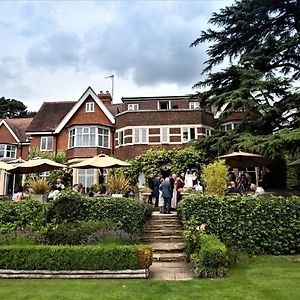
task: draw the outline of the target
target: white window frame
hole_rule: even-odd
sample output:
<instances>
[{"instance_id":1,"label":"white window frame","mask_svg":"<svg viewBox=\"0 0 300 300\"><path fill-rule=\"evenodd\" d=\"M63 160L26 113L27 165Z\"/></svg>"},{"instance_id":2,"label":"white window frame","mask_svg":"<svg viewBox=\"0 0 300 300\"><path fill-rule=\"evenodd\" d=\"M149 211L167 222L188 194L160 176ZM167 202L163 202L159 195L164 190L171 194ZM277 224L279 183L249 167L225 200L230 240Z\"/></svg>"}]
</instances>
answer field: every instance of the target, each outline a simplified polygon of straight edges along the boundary
<instances>
[{"instance_id":1,"label":"white window frame","mask_svg":"<svg viewBox=\"0 0 300 300\"><path fill-rule=\"evenodd\" d=\"M189 109L196 110L196 109L200 109L200 103L195 101L191 102L189 102Z\"/></svg>"},{"instance_id":2,"label":"white window frame","mask_svg":"<svg viewBox=\"0 0 300 300\"><path fill-rule=\"evenodd\" d=\"M69 131L69 149L71 148L78 147L82 148L95 147L107 148L108 150L110 147L110 130L107 128L100 126L78 126L71 128Z\"/></svg>"},{"instance_id":3,"label":"white window frame","mask_svg":"<svg viewBox=\"0 0 300 300\"><path fill-rule=\"evenodd\" d=\"M197 128L195 127L191 127L185 126L187 127L182 127L181 130L181 139L182 143L186 143L194 140L197 140ZM193 128L195 137L193 140L191 137L191 131ZM187 130L187 136L185 139L185 133Z\"/></svg>"},{"instance_id":4,"label":"white window frame","mask_svg":"<svg viewBox=\"0 0 300 300\"><path fill-rule=\"evenodd\" d=\"M234 129L241 123L238 122L228 122L221 125L221 130L222 132L226 132Z\"/></svg>"},{"instance_id":5,"label":"white window frame","mask_svg":"<svg viewBox=\"0 0 300 300\"><path fill-rule=\"evenodd\" d=\"M81 183L83 186L85 190L85 194L86 193L89 187L93 184L94 184L94 169L77 169L77 183Z\"/></svg>"},{"instance_id":6,"label":"white window frame","mask_svg":"<svg viewBox=\"0 0 300 300\"><path fill-rule=\"evenodd\" d=\"M149 132L148 128L134 128L133 131L133 143L136 144L148 144L149 140Z\"/></svg>"},{"instance_id":7,"label":"white window frame","mask_svg":"<svg viewBox=\"0 0 300 300\"><path fill-rule=\"evenodd\" d=\"M128 110L134 111L138 111L139 109L139 104L135 103L136 104L128 104Z\"/></svg>"},{"instance_id":8,"label":"white window frame","mask_svg":"<svg viewBox=\"0 0 300 300\"><path fill-rule=\"evenodd\" d=\"M40 142L40 151L53 151L53 136L42 136Z\"/></svg>"},{"instance_id":9,"label":"white window frame","mask_svg":"<svg viewBox=\"0 0 300 300\"><path fill-rule=\"evenodd\" d=\"M207 136L211 136L212 132L212 130L208 128L205 128L205 135Z\"/></svg>"},{"instance_id":10,"label":"white window frame","mask_svg":"<svg viewBox=\"0 0 300 300\"><path fill-rule=\"evenodd\" d=\"M169 101L167 100L160 100L157 102L157 106L158 110L170 110L172 106L170 105L172 104L170 100ZM162 103L167 103L167 107L166 109L162 109L161 106Z\"/></svg>"},{"instance_id":11,"label":"white window frame","mask_svg":"<svg viewBox=\"0 0 300 300\"><path fill-rule=\"evenodd\" d=\"M163 144L169 143L170 142L170 138L169 127L161 127L160 130L160 142Z\"/></svg>"},{"instance_id":12,"label":"white window frame","mask_svg":"<svg viewBox=\"0 0 300 300\"><path fill-rule=\"evenodd\" d=\"M16 159L17 151L17 147L14 145L4 144L0 144L0 148L3 148L0 151L0 153L3 152L3 156L0 156L0 158L7 159Z\"/></svg>"},{"instance_id":13,"label":"white window frame","mask_svg":"<svg viewBox=\"0 0 300 300\"><path fill-rule=\"evenodd\" d=\"M86 113L89 113L94 112L94 102L86 102Z\"/></svg>"}]
</instances>

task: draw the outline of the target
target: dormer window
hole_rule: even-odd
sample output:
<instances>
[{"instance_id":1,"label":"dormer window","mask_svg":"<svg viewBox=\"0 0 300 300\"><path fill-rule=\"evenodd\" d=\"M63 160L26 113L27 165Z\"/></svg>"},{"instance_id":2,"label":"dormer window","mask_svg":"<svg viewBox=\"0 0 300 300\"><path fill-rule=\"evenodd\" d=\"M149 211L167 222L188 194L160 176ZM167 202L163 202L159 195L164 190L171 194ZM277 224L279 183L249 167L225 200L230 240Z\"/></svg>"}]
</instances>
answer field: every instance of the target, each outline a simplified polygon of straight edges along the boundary
<instances>
[{"instance_id":1,"label":"dormer window","mask_svg":"<svg viewBox=\"0 0 300 300\"><path fill-rule=\"evenodd\" d=\"M128 110L137 111L139 110L139 104L128 104Z\"/></svg>"},{"instance_id":2,"label":"dormer window","mask_svg":"<svg viewBox=\"0 0 300 300\"><path fill-rule=\"evenodd\" d=\"M198 102L189 102L189 108L195 110L200 108L200 103Z\"/></svg>"},{"instance_id":3,"label":"dormer window","mask_svg":"<svg viewBox=\"0 0 300 300\"><path fill-rule=\"evenodd\" d=\"M94 112L94 102L87 102L86 105L86 112L89 113L90 112Z\"/></svg>"}]
</instances>

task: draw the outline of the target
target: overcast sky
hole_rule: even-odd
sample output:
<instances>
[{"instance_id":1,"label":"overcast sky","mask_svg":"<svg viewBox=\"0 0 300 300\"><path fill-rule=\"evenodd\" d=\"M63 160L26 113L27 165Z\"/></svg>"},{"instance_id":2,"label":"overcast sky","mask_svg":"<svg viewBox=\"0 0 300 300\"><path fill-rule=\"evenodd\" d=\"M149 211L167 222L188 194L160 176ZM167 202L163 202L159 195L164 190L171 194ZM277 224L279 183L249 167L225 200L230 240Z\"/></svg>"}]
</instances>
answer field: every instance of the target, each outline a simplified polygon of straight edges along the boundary
<instances>
[{"instance_id":1,"label":"overcast sky","mask_svg":"<svg viewBox=\"0 0 300 300\"><path fill-rule=\"evenodd\" d=\"M207 45L190 48L189 45L198 37L200 32L208 27L207 21L213 12L232 3L231 0L200 0L196 1L0 1L0 97L13 98L23 102L30 111L37 111L44 101L78 100L89 85L97 92L111 90L112 80L104 77L115 74L114 95L114 103L120 102L121 97L144 96L181 95L191 93L193 84L201 79L201 73L206 56Z\"/></svg>"}]
</instances>

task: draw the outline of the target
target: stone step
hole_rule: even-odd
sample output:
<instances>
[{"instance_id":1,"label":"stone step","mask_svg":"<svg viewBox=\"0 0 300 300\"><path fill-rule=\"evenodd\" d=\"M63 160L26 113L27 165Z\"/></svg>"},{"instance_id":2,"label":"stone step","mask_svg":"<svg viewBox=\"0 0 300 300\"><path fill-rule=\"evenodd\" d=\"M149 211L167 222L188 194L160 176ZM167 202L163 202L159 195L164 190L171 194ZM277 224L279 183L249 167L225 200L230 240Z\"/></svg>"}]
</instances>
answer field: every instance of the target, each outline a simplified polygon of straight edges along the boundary
<instances>
[{"instance_id":1,"label":"stone step","mask_svg":"<svg viewBox=\"0 0 300 300\"><path fill-rule=\"evenodd\" d=\"M146 236L141 236L140 238L141 242L146 243L176 243L183 242L183 237L181 236L177 236L171 235L173 236L156 236L152 237Z\"/></svg>"},{"instance_id":2,"label":"stone step","mask_svg":"<svg viewBox=\"0 0 300 300\"><path fill-rule=\"evenodd\" d=\"M181 225L177 222L179 221L174 219L167 220L159 219L152 220L150 219L147 223L147 224L158 225Z\"/></svg>"},{"instance_id":3,"label":"stone step","mask_svg":"<svg viewBox=\"0 0 300 300\"><path fill-rule=\"evenodd\" d=\"M158 253L175 252L182 252L185 248L185 243L181 242L177 243L151 243L151 244L153 251L153 252Z\"/></svg>"},{"instance_id":4,"label":"stone step","mask_svg":"<svg viewBox=\"0 0 300 300\"><path fill-rule=\"evenodd\" d=\"M151 219L154 220L178 220L178 218L176 214L172 214L173 213L169 214L152 214Z\"/></svg>"},{"instance_id":5,"label":"stone step","mask_svg":"<svg viewBox=\"0 0 300 300\"><path fill-rule=\"evenodd\" d=\"M165 224L161 224L155 225L157 224L151 224L149 223L144 226L144 230L168 230L173 231L179 230L183 231L181 226L178 224L174 224L168 225L170 224L163 225Z\"/></svg>"},{"instance_id":6,"label":"stone step","mask_svg":"<svg viewBox=\"0 0 300 300\"><path fill-rule=\"evenodd\" d=\"M178 236L182 237L182 230L154 230L152 229L148 230L149 229L145 230L144 231L142 236L145 237L145 236L149 237L162 236Z\"/></svg>"},{"instance_id":7,"label":"stone step","mask_svg":"<svg viewBox=\"0 0 300 300\"><path fill-rule=\"evenodd\" d=\"M186 254L182 252L178 253L154 253L153 256L153 261L156 262L185 262L186 260Z\"/></svg>"}]
</instances>

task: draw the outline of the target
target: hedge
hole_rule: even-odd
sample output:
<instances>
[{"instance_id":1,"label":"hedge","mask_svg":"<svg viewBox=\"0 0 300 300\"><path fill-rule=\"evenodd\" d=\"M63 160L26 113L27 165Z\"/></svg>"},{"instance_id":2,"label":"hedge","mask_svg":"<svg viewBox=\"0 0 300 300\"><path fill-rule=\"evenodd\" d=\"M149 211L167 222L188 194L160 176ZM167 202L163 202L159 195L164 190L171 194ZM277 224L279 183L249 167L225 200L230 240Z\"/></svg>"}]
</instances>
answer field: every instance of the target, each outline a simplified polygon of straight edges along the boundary
<instances>
[{"instance_id":1,"label":"hedge","mask_svg":"<svg viewBox=\"0 0 300 300\"><path fill-rule=\"evenodd\" d=\"M72 191L65 191L57 200L53 201L49 209L47 218L48 222L61 223L80 221L98 221L108 219L118 224L120 229L122 229L130 233L134 233L138 232L142 229L144 224L150 217L152 213L151 207L143 202L128 198L98 197L81 197L76 193Z\"/></svg>"},{"instance_id":2,"label":"hedge","mask_svg":"<svg viewBox=\"0 0 300 300\"><path fill-rule=\"evenodd\" d=\"M179 203L177 211L180 218L185 228L189 227L191 222L199 225L206 224L206 233L215 235L228 246L233 247L237 250L252 253L287 254L294 254L300 252L300 197L279 197L271 196L267 198L263 197L240 196L224 197L215 196L200 193L186 197Z\"/></svg>"},{"instance_id":3,"label":"hedge","mask_svg":"<svg viewBox=\"0 0 300 300\"><path fill-rule=\"evenodd\" d=\"M128 246L101 247L97 246L41 246L0 246L0 269L27 270L113 270L119 270L130 269L132 270L149 268L152 263L152 249L148 246L134 245Z\"/></svg>"},{"instance_id":4,"label":"hedge","mask_svg":"<svg viewBox=\"0 0 300 300\"><path fill-rule=\"evenodd\" d=\"M202 234L198 235L200 248L196 252L191 255L192 270L195 277L198 278L206 278L223 277L227 272L228 257L227 252L226 246L216 237L211 235Z\"/></svg>"},{"instance_id":5,"label":"hedge","mask_svg":"<svg viewBox=\"0 0 300 300\"><path fill-rule=\"evenodd\" d=\"M9 201L0 201L0 233L5 233L14 230L27 228L25 229L37 230L46 225L46 219L48 204L44 202L37 200L27 200L19 202Z\"/></svg>"}]
</instances>

